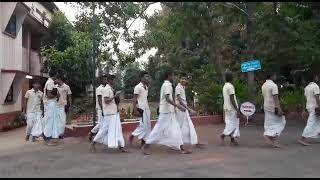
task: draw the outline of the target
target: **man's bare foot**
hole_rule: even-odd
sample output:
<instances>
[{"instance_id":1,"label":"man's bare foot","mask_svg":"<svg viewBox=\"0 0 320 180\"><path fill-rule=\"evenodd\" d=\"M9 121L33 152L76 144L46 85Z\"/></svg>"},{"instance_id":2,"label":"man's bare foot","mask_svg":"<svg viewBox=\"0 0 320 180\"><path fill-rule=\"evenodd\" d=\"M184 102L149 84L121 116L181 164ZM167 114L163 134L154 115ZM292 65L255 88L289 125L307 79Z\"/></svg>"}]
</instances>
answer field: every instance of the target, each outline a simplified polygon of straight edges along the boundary
<instances>
[{"instance_id":1,"label":"man's bare foot","mask_svg":"<svg viewBox=\"0 0 320 180\"><path fill-rule=\"evenodd\" d=\"M140 148L142 148L145 144L146 143L145 140L142 139L141 141Z\"/></svg>"},{"instance_id":2,"label":"man's bare foot","mask_svg":"<svg viewBox=\"0 0 320 180\"><path fill-rule=\"evenodd\" d=\"M282 146L281 147L280 143L275 142L273 145L274 148L281 148Z\"/></svg>"},{"instance_id":3,"label":"man's bare foot","mask_svg":"<svg viewBox=\"0 0 320 180\"><path fill-rule=\"evenodd\" d=\"M29 141L30 135L26 135L25 140L25 141Z\"/></svg>"},{"instance_id":4,"label":"man's bare foot","mask_svg":"<svg viewBox=\"0 0 320 180\"><path fill-rule=\"evenodd\" d=\"M151 155L151 148L146 146L146 144L143 149L144 156L145 155Z\"/></svg>"},{"instance_id":5,"label":"man's bare foot","mask_svg":"<svg viewBox=\"0 0 320 180\"><path fill-rule=\"evenodd\" d=\"M129 151L127 151L124 147L120 147L119 149L121 153L129 153Z\"/></svg>"},{"instance_id":6,"label":"man's bare foot","mask_svg":"<svg viewBox=\"0 0 320 180\"><path fill-rule=\"evenodd\" d=\"M88 135L88 138L89 142L92 142L93 138L95 134L90 131Z\"/></svg>"},{"instance_id":7,"label":"man's bare foot","mask_svg":"<svg viewBox=\"0 0 320 180\"><path fill-rule=\"evenodd\" d=\"M183 154L191 154L192 152L193 151L189 150L183 149L185 150L181 150L180 153Z\"/></svg>"},{"instance_id":8,"label":"man's bare foot","mask_svg":"<svg viewBox=\"0 0 320 180\"><path fill-rule=\"evenodd\" d=\"M206 147L205 146L204 144L197 143L199 144L196 144L196 148L202 149Z\"/></svg>"},{"instance_id":9,"label":"man's bare foot","mask_svg":"<svg viewBox=\"0 0 320 180\"><path fill-rule=\"evenodd\" d=\"M129 145L132 146L134 137L133 135L130 135L129 140Z\"/></svg>"},{"instance_id":10,"label":"man's bare foot","mask_svg":"<svg viewBox=\"0 0 320 180\"><path fill-rule=\"evenodd\" d=\"M299 143L305 146L307 146L312 145L310 143L306 142L307 141L300 139L302 140L298 140Z\"/></svg>"},{"instance_id":11,"label":"man's bare foot","mask_svg":"<svg viewBox=\"0 0 320 180\"><path fill-rule=\"evenodd\" d=\"M96 152L96 148L94 143L91 143L91 148L90 149L92 153L95 153Z\"/></svg>"},{"instance_id":12,"label":"man's bare foot","mask_svg":"<svg viewBox=\"0 0 320 180\"><path fill-rule=\"evenodd\" d=\"M265 139L267 144L274 146L274 141L269 138L268 136L264 136L264 140Z\"/></svg>"},{"instance_id":13,"label":"man's bare foot","mask_svg":"<svg viewBox=\"0 0 320 180\"><path fill-rule=\"evenodd\" d=\"M239 145L238 141L236 139L232 139L231 142L232 145L237 146Z\"/></svg>"}]
</instances>

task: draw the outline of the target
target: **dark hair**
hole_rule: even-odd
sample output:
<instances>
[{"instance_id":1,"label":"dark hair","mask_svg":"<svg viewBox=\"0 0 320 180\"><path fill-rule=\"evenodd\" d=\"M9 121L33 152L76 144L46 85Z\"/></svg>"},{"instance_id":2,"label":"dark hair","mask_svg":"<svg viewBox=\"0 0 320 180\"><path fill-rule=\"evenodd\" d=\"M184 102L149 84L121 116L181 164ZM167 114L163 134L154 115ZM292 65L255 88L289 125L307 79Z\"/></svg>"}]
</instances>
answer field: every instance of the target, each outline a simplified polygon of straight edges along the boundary
<instances>
[{"instance_id":1,"label":"dark hair","mask_svg":"<svg viewBox=\"0 0 320 180\"><path fill-rule=\"evenodd\" d=\"M303 74L304 78L305 79L307 83L313 82L314 81L316 76L318 75L312 72L314 71L310 70L306 70Z\"/></svg>"},{"instance_id":2,"label":"dark hair","mask_svg":"<svg viewBox=\"0 0 320 180\"><path fill-rule=\"evenodd\" d=\"M145 77L143 76L149 73L146 71L141 71L139 76L140 78Z\"/></svg>"},{"instance_id":3,"label":"dark hair","mask_svg":"<svg viewBox=\"0 0 320 180\"><path fill-rule=\"evenodd\" d=\"M115 75L108 74L107 76L106 74L107 80L114 80L115 79Z\"/></svg>"},{"instance_id":4,"label":"dark hair","mask_svg":"<svg viewBox=\"0 0 320 180\"><path fill-rule=\"evenodd\" d=\"M182 77L188 77L187 73L183 72L182 71L179 75L180 79Z\"/></svg>"},{"instance_id":5,"label":"dark hair","mask_svg":"<svg viewBox=\"0 0 320 180\"><path fill-rule=\"evenodd\" d=\"M277 74L274 72L268 72L266 76L266 79L271 79L272 76Z\"/></svg>"},{"instance_id":6,"label":"dark hair","mask_svg":"<svg viewBox=\"0 0 320 180\"><path fill-rule=\"evenodd\" d=\"M49 72L49 77L54 77L57 73L54 69L50 69Z\"/></svg>"},{"instance_id":7,"label":"dark hair","mask_svg":"<svg viewBox=\"0 0 320 180\"><path fill-rule=\"evenodd\" d=\"M64 81L65 79L63 75L64 74L57 74L57 77L56 78L61 80Z\"/></svg>"},{"instance_id":8,"label":"dark hair","mask_svg":"<svg viewBox=\"0 0 320 180\"><path fill-rule=\"evenodd\" d=\"M32 84L37 84L41 85L40 81L38 80L40 79L35 78L32 80Z\"/></svg>"},{"instance_id":9,"label":"dark hair","mask_svg":"<svg viewBox=\"0 0 320 180\"><path fill-rule=\"evenodd\" d=\"M170 69L168 66L168 68L164 70L164 78L165 80L168 79L169 76L173 75L174 72L171 67Z\"/></svg>"},{"instance_id":10,"label":"dark hair","mask_svg":"<svg viewBox=\"0 0 320 180\"><path fill-rule=\"evenodd\" d=\"M232 73L233 72L227 71L229 72L225 72L225 81L227 82L231 82L233 78Z\"/></svg>"}]
</instances>

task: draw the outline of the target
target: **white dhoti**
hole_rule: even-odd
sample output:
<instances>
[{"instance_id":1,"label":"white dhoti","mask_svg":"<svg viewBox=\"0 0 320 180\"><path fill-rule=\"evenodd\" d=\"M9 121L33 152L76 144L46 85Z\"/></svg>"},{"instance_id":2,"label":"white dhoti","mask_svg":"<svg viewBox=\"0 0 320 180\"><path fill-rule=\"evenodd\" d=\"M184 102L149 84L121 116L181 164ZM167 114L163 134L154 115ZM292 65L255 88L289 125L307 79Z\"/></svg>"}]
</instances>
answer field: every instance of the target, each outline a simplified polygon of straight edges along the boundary
<instances>
[{"instance_id":1,"label":"white dhoti","mask_svg":"<svg viewBox=\"0 0 320 180\"><path fill-rule=\"evenodd\" d=\"M60 136L64 135L66 120L66 116L65 107L63 106L57 106L58 117L59 121L59 135L62 135Z\"/></svg>"},{"instance_id":2,"label":"white dhoti","mask_svg":"<svg viewBox=\"0 0 320 180\"><path fill-rule=\"evenodd\" d=\"M265 132L264 130L264 135L272 137L280 136L280 135L284 128L286 123L285 116L281 116L281 117L277 115L276 116L274 112L266 111L265 109L265 119L264 126Z\"/></svg>"},{"instance_id":3,"label":"white dhoti","mask_svg":"<svg viewBox=\"0 0 320 180\"><path fill-rule=\"evenodd\" d=\"M146 139L146 144L158 144L163 145L180 150L181 150L181 145L183 145L182 135L181 130L175 116L175 115L174 111L173 113L160 113L158 119L155 126L149 135Z\"/></svg>"},{"instance_id":4,"label":"white dhoti","mask_svg":"<svg viewBox=\"0 0 320 180\"><path fill-rule=\"evenodd\" d=\"M43 128L42 117L41 118L42 114L41 112L30 112L32 113L27 113L27 121L26 134L29 135L36 136L36 137L40 136L43 132Z\"/></svg>"},{"instance_id":5,"label":"white dhoti","mask_svg":"<svg viewBox=\"0 0 320 180\"><path fill-rule=\"evenodd\" d=\"M93 140L93 142L95 142L107 145L109 149L110 148L115 148L124 147L125 145L125 143L122 132L122 128L119 114L117 113L118 114L106 115L104 116L100 123L100 129L99 129L97 134Z\"/></svg>"},{"instance_id":6,"label":"white dhoti","mask_svg":"<svg viewBox=\"0 0 320 180\"><path fill-rule=\"evenodd\" d=\"M101 122L103 120L102 111L101 110L97 110L97 122L93 129L90 131L95 134L96 134L100 128Z\"/></svg>"},{"instance_id":7,"label":"white dhoti","mask_svg":"<svg viewBox=\"0 0 320 180\"><path fill-rule=\"evenodd\" d=\"M139 117L139 126L133 131L132 135L138 137L138 139L141 139L146 140L147 136L150 134L151 130L150 114L151 114L149 109L143 109L143 117Z\"/></svg>"},{"instance_id":8,"label":"white dhoti","mask_svg":"<svg viewBox=\"0 0 320 180\"><path fill-rule=\"evenodd\" d=\"M320 128L320 117L316 115L315 110L308 110L309 115L308 117L307 124L302 134L302 137L309 138L319 138Z\"/></svg>"},{"instance_id":9,"label":"white dhoti","mask_svg":"<svg viewBox=\"0 0 320 180\"><path fill-rule=\"evenodd\" d=\"M61 122L60 124L59 118L57 106L55 100L48 100L46 103L46 108L44 120L45 124L44 130L44 134L46 137L50 137L56 139L59 137L61 129L60 126Z\"/></svg>"},{"instance_id":10,"label":"white dhoti","mask_svg":"<svg viewBox=\"0 0 320 180\"><path fill-rule=\"evenodd\" d=\"M239 122L239 118L237 116L237 111L229 110L225 110L225 128L223 132L223 135L227 136L231 136L230 135L235 138L238 137L240 137Z\"/></svg>"},{"instance_id":11,"label":"white dhoti","mask_svg":"<svg viewBox=\"0 0 320 180\"><path fill-rule=\"evenodd\" d=\"M190 115L188 111L183 112L179 110L176 110L176 117L181 129L182 136L183 142L184 144L188 144L193 145L198 144L198 139L196 131L193 123L191 119Z\"/></svg>"}]
</instances>

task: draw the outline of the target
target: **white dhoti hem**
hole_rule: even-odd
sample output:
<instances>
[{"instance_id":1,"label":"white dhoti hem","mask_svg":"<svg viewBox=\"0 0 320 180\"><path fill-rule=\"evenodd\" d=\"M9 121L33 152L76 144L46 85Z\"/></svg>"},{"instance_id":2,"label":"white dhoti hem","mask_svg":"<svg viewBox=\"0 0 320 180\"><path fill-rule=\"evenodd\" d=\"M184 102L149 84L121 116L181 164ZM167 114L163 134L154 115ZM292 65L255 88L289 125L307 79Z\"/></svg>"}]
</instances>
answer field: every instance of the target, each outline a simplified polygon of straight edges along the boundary
<instances>
[{"instance_id":1,"label":"white dhoti hem","mask_svg":"<svg viewBox=\"0 0 320 180\"><path fill-rule=\"evenodd\" d=\"M190 115L188 111L183 112L179 110L177 110L176 113L176 117L181 129L183 143L193 145L198 144L198 139L196 131L193 123L191 119Z\"/></svg>"},{"instance_id":2,"label":"white dhoti hem","mask_svg":"<svg viewBox=\"0 0 320 180\"><path fill-rule=\"evenodd\" d=\"M95 134L96 134L100 128L101 121L103 120L102 111L101 110L97 110L97 122L93 129L90 131Z\"/></svg>"},{"instance_id":3,"label":"white dhoti hem","mask_svg":"<svg viewBox=\"0 0 320 180\"><path fill-rule=\"evenodd\" d=\"M125 143L122 132L122 128L119 114L117 113L118 114L106 115L104 116L100 123L100 129L99 129L97 134L94 139L93 142L95 142L107 145L109 149L110 148L115 148L124 147L125 145Z\"/></svg>"},{"instance_id":4,"label":"white dhoti hem","mask_svg":"<svg viewBox=\"0 0 320 180\"><path fill-rule=\"evenodd\" d=\"M264 126L265 132L264 130L264 135L272 137L280 136L281 133L284 129L286 123L285 116L281 116L281 117L274 114L276 113L268 111L265 110L265 119Z\"/></svg>"},{"instance_id":5,"label":"white dhoti hem","mask_svg":"<svg viewBox=\"0 0 320 180\"><path fill-rule=\"evenodd\" d=\"M27 122L26 133L27 135L38 136L42 134L43 130L41 114L41 112L29 112L31 113L27 113Z\"/></svg>"},{"instance_id":6,"label":"white dhoti hem","mask_svg":"<svg viewBox=\"0 0 320 180\"><path fill-rule=\"evenodd\" d=\"M173 113L160 113L160 114L157 121L155 126L146 140L146 144L156 144L163 145L180 150L181 150L181 145L183 145L181 130L175 116L175 115L174 111Z\"/></svg>"},{"instance_id":7,"label":"white dhoti hem","mask_svg":"<svg viewBox=\"0 0 320 180\"><path fill-rule=\"evenodd\" d=\"M225 128L222 134L226 136L230 136L230 134L233 138L240 137L239 121L240 121L238 117L237 116L237 111L233 111L225 110Z\"/></svg>"},{"instance_id":8,"label":"white dhoti hem","mask_svg":"<svg viewBox=\"0 0 320 180\"><path fill-rule=\"evenodd\" d=\"M313 110L308 110L309 115L308 118L306 128L305 126L304 130L302 134L302 137L309 138L319 138L320 128L320 117L316 115L315 111Z\"/></svg>"},{"instance_id":9,"label":"white dhoti hem","mask_svg":"<svg viewBox=\"0 0 320 180\"><path fill-rule=\"evenodd\" d=\"M58 115L59 123L59 135L63 135L65 130L66 119L66 115L65 108L64 106L57 106Z\"/></svg>"},{"instance_id":10,"label":"white dhoti hem","mask_svg":"<svg viewBox=\"0 0 320 180\"><path fill-rule=\"evenodd\" d=\"M151 130L150 114L151 114L149 109L143 109L143 117L140 117L139 120L139 126L133 131L132 135L136 137L138 137L138 139L142 139L146 140L147 136L150 134Z\"/></svg>"},{"instance_id":11,"label":"white dhoti hem","mask_svg":"<svg viewBox=\"0 0 320 180\"><path fill-rule=\"evenodd\" d=\"M58 115L58 111L57 107L56 102L55 100L48 100L46 103L46 110L44 119L45 125L44 130L44 134L46 137L50 137L56 139L59 137L60 129L60 123Z\"/></svg>"}]
</instances>

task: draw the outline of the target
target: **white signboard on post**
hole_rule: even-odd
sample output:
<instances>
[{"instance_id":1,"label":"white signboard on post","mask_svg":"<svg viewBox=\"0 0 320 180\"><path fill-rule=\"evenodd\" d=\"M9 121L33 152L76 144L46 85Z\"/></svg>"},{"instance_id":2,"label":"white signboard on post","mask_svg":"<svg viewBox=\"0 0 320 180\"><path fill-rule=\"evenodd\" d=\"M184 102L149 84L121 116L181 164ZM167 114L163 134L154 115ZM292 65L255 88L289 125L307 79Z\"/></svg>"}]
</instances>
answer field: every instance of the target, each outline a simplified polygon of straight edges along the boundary
<instances>
[{"instance_id":1,"label":"white signboard on post","mask_svg":"<svg viewBox=\"0 0 320 180\"><path fill-rule=\"evenodd\" d=\"M252 116L255 112L256 108L255 110L255 105L249 102L243 102L245 103L241 104L240 110L243 115L246 116L247 120L246 126L248 124L248 120L249 116Z\"/></svg>"}]
</instances>

